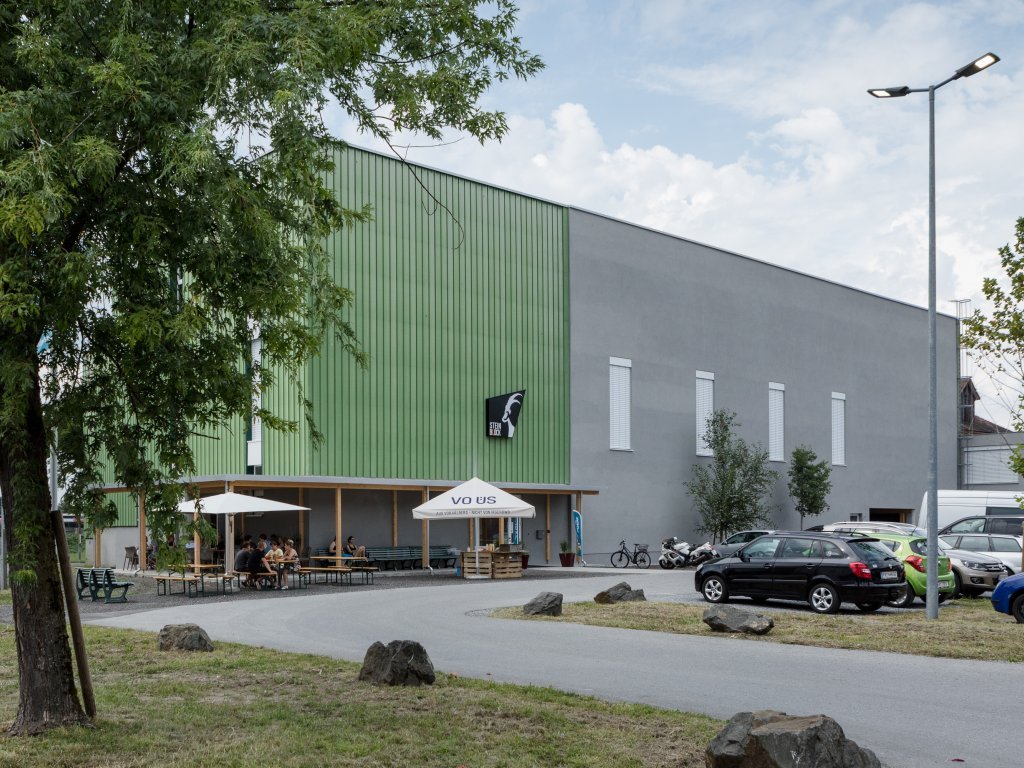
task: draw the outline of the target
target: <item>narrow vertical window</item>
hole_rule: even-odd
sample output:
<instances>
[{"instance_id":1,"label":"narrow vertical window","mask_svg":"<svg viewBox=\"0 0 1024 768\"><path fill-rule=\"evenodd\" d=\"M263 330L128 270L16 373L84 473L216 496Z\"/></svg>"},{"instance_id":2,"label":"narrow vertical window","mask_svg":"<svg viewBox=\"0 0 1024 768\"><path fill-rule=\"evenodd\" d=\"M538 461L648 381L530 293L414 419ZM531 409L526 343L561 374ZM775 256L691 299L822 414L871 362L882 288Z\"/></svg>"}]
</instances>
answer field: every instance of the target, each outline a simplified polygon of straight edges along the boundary
<instances>
[{"instance_id":1,"label":"narrow vertical window","mask_svg":"<svg viewBox=\"0 0 1024 768\"><path fill-rule=\"evenodd\" d=\"M714 373L697 370L696 375L695 385L696 393L696 455L701 456L713 456L713 450L706 444L707 422L714 409Z\"/></svg>"},{"instance_id":2,"label":"narrow vertical window","mask_svg":"<svg viewBox=\"0 0 1024 768\"><path fill-rule=\"evenodd\" d=\"M609 362L609 369L610 397L609 401L610 423L610 441L609 446L611 450L631 450L630 418L631 396L631 360L622 358L610 357Z\"/></svg>"},{"instance_id":3,"label":"narrow vertical window","mask_svg":"<svg viewBox=\"0 0 1024 768\"><path fill-rule=\"evenodd\" d=\"M846 465L845 448L845 406L846 398L845 394L833 392L831 401L832 429L832 465Z\"/></svg>"},{"instance_id":4,"label":"narrow vertical window","mask_svg":"<svg viewBox=\"0 0 1024 768\"><path fill-rule=\"evenodd\" d=\"M252 467L262 467L262 424L257 412L261 407L262 402L261 393L254 393L252 403L252 412L250 424L250 438L247 444L247 466ZM254 375L258 377L258 371L262 363L262 340L257 337L251 341L251 355L254 368Z\"/></svg>"},{"instance_id":5,"label":"narrow vertical window","mask_svg":"<svg viewBox=\"0 0 1024 768\"><path fill-rule=\"evenodd\" d=\"M768 441L769 461L785 461L784 431L785 419L785 384L769 382L769 436Z\"/></svg>"}]
</instances>

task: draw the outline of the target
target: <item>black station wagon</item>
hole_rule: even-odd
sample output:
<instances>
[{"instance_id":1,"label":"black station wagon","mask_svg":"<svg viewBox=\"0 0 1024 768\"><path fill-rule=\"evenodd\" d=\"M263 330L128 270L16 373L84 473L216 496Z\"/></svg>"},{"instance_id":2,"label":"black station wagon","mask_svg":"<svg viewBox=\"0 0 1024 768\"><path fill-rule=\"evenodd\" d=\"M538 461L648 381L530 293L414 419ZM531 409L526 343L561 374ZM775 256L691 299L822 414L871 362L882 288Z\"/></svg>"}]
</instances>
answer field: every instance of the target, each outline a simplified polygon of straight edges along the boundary
<instances>
[{"instance_id":1,"label":"black station wagon","mask_svg":"<svg viewBox=\"0 0 1024 768\"><path fill-rule=\"evenodd\" d=\"M864 612L877 610L884 602L899 598L905 590L904 570L901 562L876 539L861 535L801 531L797 532L778 532L760 537L731 556L702 564L695 572L695 587L709 603L723 603L736 596L750 597L757 603L773 598L806 601L816 613L835 613L842 602L851 602Z\"/></svg>"}]
</instances>

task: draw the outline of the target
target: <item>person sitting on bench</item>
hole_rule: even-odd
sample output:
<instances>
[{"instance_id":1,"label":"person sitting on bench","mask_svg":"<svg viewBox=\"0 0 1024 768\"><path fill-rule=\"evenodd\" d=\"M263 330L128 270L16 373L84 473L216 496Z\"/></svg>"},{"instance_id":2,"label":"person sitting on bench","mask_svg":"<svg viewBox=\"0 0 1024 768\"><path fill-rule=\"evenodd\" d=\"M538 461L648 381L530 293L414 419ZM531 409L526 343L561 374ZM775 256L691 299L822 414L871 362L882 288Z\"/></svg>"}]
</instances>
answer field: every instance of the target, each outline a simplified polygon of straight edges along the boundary
<instances>
[{"instance_id":1,"label":"person sitting on bench","mask_svg":"<svg viewBox=\"0 0 1024 768\"><path fill-rule=\"evenodd\" d=\"M343 557L354 557L365 558L365 547L361 545L357 545L354 540L354 536L349 536L344 547Z\"/></svg>"},{"instance_id":2,"label":"person sitting on bench","mask_svg":"<svg viewBox=\"0 0 1024 768\"><path fill-rule=\"evenodd\" d=\"M247 586L258 589L261 577L268 575L273 576L276 585L276 573L270 566L258 545L250 549L249 568L250 578Z\"/></svg>"}]
</instances>

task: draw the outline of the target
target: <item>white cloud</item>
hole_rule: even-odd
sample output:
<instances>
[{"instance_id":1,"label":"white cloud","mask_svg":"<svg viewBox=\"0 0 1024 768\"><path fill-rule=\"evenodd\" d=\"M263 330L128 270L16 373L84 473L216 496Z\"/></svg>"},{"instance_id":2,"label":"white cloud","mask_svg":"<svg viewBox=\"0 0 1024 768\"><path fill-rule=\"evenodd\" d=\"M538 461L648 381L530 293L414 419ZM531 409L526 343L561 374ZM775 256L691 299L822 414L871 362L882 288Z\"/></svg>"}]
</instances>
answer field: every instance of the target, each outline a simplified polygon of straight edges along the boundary
<instances>
[{"instance_id":1,"label":"white cloud","mask_svg":"<svg viewBox=\"0 0 1024 768\"><path fill-rule=\"evenodd\" d=\"M646 91L652 101L683 99L689 120L700 122L703 110L718 110L748 141L730 156L720 150L713 162L688 135L687 152L673 146L664 127L658 137L644 142L645 132L627 131L630 141L608 141L610 129L596 123L590 105L566 98L543 115L509 109L510 131L502 143L483 147L468 139L448 147L409 150L411 160L537 196L603 213L918 305L926 304L927 268L928 116L927 93L890 100L871 99L867 86L920 85L940 79L984 50L956 38L965 20L986 12L1008 24L1024 25L1024 3L965 1L953 4L896 4L871 21L833 2L805 3L749 4L731 12L742 24L730 26L697 14L700 3L619 3L613 23L623 36L633 31L650 39L717 32L704 43L708 56L689 56L697 65L642 64L634 71L634 83L663 83L669 94ZM949 84L936 94L938 295L940 311L953 313L953 298L970 298L979 306L982 277L999 274L997 248L1012 238L1015 219L1024 214L1019 158L1024 157L1024 72L1021 62L1008 57L987 73ZM367 143L339 121L343 135L357 145ZM635 126L647 126L652 114L635 114ZM734 43L730 49L714 50L727 37Z\"/></svg>"}]
</instances>

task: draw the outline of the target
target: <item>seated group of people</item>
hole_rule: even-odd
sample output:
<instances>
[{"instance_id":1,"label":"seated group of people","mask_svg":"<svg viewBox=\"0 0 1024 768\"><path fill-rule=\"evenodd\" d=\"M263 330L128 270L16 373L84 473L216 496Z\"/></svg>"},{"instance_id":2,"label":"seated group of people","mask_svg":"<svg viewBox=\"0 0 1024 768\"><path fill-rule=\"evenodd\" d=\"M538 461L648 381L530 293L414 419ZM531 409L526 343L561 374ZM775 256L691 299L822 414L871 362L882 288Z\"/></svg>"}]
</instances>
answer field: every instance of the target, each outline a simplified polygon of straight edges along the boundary
<instances>
[{"instance_id":1,"label":"seated group of people","mask_svg":"<svg viewBox=\"0 0 1024 768\"><path fill-rule=\"evenodd\" d=\"M294 546L294 540L288 539L268 538L263 534L255 541L247 534L242 543L242 547L236 556L234 569L236 573L245 574L245 578L241 583L242 587L253 588L266 587L270 576L274 577L272 584L275 589L288 589L287 580L288 572L299 570L299 555Z\"/></svg>"}]
</instances>

